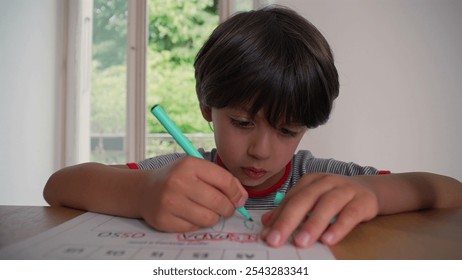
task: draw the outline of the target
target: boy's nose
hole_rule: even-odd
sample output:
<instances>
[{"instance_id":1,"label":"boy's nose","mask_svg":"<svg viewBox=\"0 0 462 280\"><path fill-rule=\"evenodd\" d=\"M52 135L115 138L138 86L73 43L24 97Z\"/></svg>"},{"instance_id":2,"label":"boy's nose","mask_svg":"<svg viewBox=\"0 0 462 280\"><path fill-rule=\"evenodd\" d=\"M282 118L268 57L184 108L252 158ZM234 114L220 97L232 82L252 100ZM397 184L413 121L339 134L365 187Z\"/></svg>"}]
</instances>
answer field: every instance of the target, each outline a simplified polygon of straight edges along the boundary
<instances>
[{"instance_id":1,"label":"boy's nose","mask_svg":"<svg viewBox=\"0 0 462 280\"><path fill-rule=\"evenodd\" d=\"M248 153L250 156L260 160L269 158L271 154L271 135L268 133L256 133L251 139L251 140L248 147Z\"/></svg>"}]
</instances>

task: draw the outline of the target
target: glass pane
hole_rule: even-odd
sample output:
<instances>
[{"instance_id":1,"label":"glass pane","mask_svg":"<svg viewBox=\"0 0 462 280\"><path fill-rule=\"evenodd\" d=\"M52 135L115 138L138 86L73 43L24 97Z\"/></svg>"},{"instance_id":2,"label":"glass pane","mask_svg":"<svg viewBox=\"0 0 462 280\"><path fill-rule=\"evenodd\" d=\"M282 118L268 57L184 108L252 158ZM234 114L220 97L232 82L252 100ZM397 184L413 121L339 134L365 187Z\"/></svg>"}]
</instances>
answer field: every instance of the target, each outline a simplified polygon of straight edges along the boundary
<instances>
[{"instance_id":1,"label":"glass pane","mask_svg":"<svg viewBox=\"0 0 462 280\"><path fill-rule=\"evenodd\" d=\"M234 6L235 4L234 10L237 11L248 11L253 9L254 5L254 0L234 0ZM258 2L262 2L262 6L264 2L265 6L266 4L266 2L273 2L275 1L271 1L265 0L267 1L261 1L261 0Z\"/></svg>"},{"instance_id":2,"label":"glass pane","mask_svg":"<svg viewBox=\"0 0 462 280\"><path fill-rule=\"evenodd\" d=\"M156 155L174 152L183 152L176 144L152 115L149 109L156 104L161 104L178 126L187 136L197 148L202 148L209 150L214 147L213 135L211 129L201 115L195 91L195 84L193 63L195 56L219 21L217 0L149 0L149 42L147 68L147 113L147 156L151 157Z\"/></svg>"},{"instance_id":3,"label":"glass pane","mask_svg":"<svg viewBox=\"0 0 462 280\"><path fill-rule=\"evenodd\" d=\"M127 0L94 0L93 17L93 37L91 111L91 160L108 164L126 162L124 143L126 127L126 49L127 19Z\"/></svg>"}]
</instances>

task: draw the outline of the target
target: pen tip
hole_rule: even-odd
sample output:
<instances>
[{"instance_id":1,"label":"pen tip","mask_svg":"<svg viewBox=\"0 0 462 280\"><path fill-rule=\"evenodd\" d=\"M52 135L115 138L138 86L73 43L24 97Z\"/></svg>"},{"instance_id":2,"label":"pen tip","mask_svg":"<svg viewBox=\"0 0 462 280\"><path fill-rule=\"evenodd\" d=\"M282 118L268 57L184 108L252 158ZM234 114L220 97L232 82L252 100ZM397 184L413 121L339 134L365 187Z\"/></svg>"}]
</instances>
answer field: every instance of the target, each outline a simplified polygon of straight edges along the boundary
<instances>
[{"instance_id":1,"label":"pen tip","mask_svg":"<svg viewBox=\"0 0 462 280\"><path fill-rule=\"evenodd\" d=\"M253 222L253 220L250 216L249 219L249 221Z\"/></svg>"}]
</instances>

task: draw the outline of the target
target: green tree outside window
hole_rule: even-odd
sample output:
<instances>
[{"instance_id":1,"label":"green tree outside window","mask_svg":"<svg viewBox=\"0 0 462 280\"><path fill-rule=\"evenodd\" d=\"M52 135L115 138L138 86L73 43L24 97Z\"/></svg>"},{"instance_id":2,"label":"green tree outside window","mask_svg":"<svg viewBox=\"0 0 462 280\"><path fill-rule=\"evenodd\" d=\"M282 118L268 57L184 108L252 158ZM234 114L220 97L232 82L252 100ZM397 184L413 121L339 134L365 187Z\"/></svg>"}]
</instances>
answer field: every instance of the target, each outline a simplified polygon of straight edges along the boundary
<instances>
[{"instance_id":1,"label":"green tree outside window","mask_svg":"<svg viewBox=\"0 0 462 280\"><path fill-rule=\"evenodd\" d=\"M195 92L195 84L193 63L195 56L219 21L217 0L149 0L149 25L147 73L147 133L161 133L165 132L149 112L151 106L159 103L163 105L180 128L186 133L211 133L210 128L200 114L198 103ZM123 135L125 131L126 115L126 41L127 19L127 0L94 0L93 64L91 109L91 132L98 135L115 134ZM164 152L171 151L172 143L167 141L152 143L148 141L148 155L153 150L152 146L165 146ZM117 155L108 160L118 162L125 160L123 156ZM92 156L92 160L107 161L106 155L101 157Z\"/></svg>"}]
</instances>

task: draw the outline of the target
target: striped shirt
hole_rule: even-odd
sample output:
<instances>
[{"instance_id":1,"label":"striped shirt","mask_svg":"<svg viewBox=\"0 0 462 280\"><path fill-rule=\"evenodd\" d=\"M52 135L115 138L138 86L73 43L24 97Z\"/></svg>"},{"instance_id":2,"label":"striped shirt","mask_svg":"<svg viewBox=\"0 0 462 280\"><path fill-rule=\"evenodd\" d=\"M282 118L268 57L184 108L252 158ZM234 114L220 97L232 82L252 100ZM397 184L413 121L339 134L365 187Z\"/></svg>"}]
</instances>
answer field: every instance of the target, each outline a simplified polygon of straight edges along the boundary
<instances>
[{"instance_id":1,"label":"striped shirt","mask_svg":"<svg viewBox=\"0 0 462 280\"><path fill-rule=\"evenodd\" d=\"M249 191L249 198L244 206L248 209L259 209L264 210L271 209L277 206L275 199L276 193L280 193L284 195L301 179L304 174L317 173L328 173L349 176L386 174L390 172L386 171L381 171L369 166L361 166L354 163L338 161L333 159L325 159L315 158L310 151L304 150L300 150L294 155L292 160L286 167L286 173L282 181L271 188L273 191L268 193L252 195L251 191ZM131 169L159 169L173 162L182 157L187 155L183 153L174 153L146 159L136 164L127 164ZM209 152L199 149L200 152L206 160L219 164L222 164L215 149Z\"/></svg>"}]
</instances>

